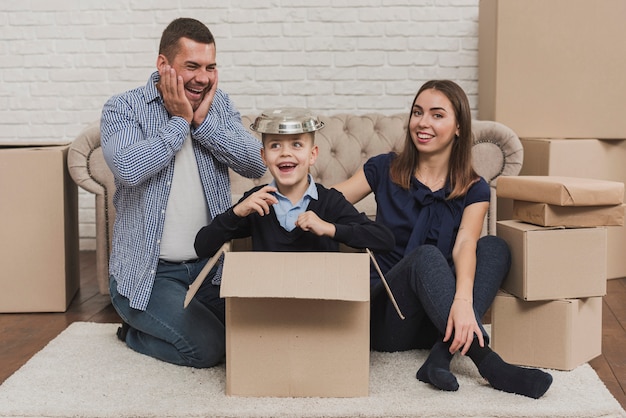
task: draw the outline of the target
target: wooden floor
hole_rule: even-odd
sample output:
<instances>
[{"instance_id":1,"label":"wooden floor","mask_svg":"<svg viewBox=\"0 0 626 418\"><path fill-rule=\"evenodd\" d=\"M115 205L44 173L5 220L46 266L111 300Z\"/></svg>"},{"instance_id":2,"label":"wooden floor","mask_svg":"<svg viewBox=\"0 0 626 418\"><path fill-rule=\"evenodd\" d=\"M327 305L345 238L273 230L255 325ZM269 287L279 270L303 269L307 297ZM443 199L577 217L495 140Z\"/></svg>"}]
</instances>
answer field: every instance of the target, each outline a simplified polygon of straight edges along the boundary
<instances>
[{"instance_id":1,"label":"wooden floor","mask_svg":"<svg viewBox=\"0 0 626 418\"><path fill-rule=\"evenodd\" d=\"M95 276L95 252L85 251L80 254L81 287L66 313L0 314L0 336L2 343L0 347L0 384L4 381L71 323L77 321L88 321L106 323L120 323L119 317L112 307L108 296L99 294ZM626 410L626 278L607 281L607 294L604 299L603 310L602 355L589 362L609 390Z\"/></svg>"}]
</instances>

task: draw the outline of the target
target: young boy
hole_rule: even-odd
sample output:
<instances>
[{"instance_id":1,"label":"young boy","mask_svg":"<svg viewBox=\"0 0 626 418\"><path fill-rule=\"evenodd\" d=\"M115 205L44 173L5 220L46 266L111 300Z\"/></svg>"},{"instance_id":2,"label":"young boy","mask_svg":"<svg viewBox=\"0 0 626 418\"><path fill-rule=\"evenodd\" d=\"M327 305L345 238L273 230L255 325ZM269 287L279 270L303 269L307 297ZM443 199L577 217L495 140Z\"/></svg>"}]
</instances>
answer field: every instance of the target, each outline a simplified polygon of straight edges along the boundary
<instances>
[{"instance_id":1,"label":"young boy","mask_svg":"<svg viewBox=\"0 0 626 418\"><path fill-rule=\"evenodd\" d=\"M309 170L316 160L319 151L314 142L315 132L323 127L323 123L304 109L277 109L264 112L250 128L262 134L261 156L274 179L269 185L257 186L245 193L241 200L227 211L215 217L211 223L200 230L195 238L195 249L199 257L210 257L226 242L235 238L252 237L252 249L256 251L317 251L332 252L339 251L339 242L355 248L368 248L375 251L386 252L391 251L396 243L394 237L387 228L372 221L364 213L360 213L336 190L327 188L314 182Z\"/></svg>"}]
</instances>

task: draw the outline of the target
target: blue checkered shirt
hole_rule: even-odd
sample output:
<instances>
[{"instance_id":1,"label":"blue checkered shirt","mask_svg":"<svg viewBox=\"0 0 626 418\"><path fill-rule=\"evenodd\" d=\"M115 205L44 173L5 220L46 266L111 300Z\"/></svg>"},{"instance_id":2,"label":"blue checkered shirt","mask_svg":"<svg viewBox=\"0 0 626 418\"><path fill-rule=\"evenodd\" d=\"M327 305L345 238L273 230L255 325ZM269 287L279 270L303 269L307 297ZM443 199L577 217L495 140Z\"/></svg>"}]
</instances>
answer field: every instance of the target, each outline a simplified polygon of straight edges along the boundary
<instances>
[{"instance_id":1,"label":"blue checkered shirt","mask_svg":"<svg viewBox=\"0 0 626 418\"><path fill-rule=\"evenodd\" d=\"M183 117L170 117L156 86L160 76L154 71L146 85L112 97L104 105L101 118L101 143L105 159L115 178L116 191L114 197L116 212L109 272L116 279L119 293L129 299L131 308L145 310L149 301L158 263L167 203L174 172L174 157L191 131L193 146L210 215L214 217L232 206L228 168L246 177L258 178L266 171L260 156L261 143L243 127L240 115L227 94L218 89L205 121L196 128L191 127ZM217 285L221 277L221 268L213 279Z\"/></svg>"}]
</instances>

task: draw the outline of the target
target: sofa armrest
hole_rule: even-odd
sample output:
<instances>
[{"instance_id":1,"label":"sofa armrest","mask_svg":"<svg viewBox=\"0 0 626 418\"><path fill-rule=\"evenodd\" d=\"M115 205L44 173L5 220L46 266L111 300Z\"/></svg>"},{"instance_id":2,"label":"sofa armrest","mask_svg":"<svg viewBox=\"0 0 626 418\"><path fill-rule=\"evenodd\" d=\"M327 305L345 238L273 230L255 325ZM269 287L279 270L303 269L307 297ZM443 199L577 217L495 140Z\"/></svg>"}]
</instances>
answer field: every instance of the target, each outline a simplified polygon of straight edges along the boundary
<instances>
[{"instance_id":1,"label":"sofa armrest","mask_svg":"<svg viewBox=\"0 0 626 418\"><path fill-rule=\"evenodd\" d=\"M103 159L100 144L100 131L98 122L94 122L84 129L75 139L72 144L68 153L67 161L70 174L73 179L81 188L97 195L104 194L106 189L107 177L111 176L107 167L102 167L99 160Z\"/></svg>"},{"instance_id":2,"label":"sofa armrest","mask_svg":"<svg viewBox=\"0 0 626 418\"><path fill-rule=\"evenodd\" d=\"M99 122L95 122L86 127L75 139L68 150L67 162L70 175L77 185L89 192L95 194L96 240L96 276L100 293L109 294L109 286L108 259L110 252L115 212L113 201L113 196L115 189L114 178L104 159L100 143L100 131Z\"/></svg>"},{"instance_id":3,"label":"sofa armrest","mask_svg":"<svg viewBox=\"0 0 626 418\"><path fill-rule=\"evenodd\" d=\"M491 188L491 197L490 206L483 230L483 234L496 235L497 205L496 187L498 177L502 175L518 175L521 170L523 161L523 146L518 136L512 129L498 122L474 120L472 124L474 137L474 145L472 151L473 165L478 174L488 182Z\"/></svg>"}]
</instances>

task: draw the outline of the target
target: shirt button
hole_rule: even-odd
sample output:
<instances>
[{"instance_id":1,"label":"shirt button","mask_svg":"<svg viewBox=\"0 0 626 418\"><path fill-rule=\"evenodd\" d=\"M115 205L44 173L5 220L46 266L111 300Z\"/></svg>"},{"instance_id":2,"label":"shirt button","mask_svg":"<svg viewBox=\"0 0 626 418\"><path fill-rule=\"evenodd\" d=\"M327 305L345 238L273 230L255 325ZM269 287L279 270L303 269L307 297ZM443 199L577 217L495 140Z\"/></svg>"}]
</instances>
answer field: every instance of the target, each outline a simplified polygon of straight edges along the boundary
<instances>
[{"instance_id":1,"label":"shirt button","mask_svg":"<svg viewBox=\"0 0 626 418\"><path fill-rule=\"evenodd\" d=\"M155 275L155 270L151 270L151 274L154 275Z\"/></svg>"}]
</instances>

